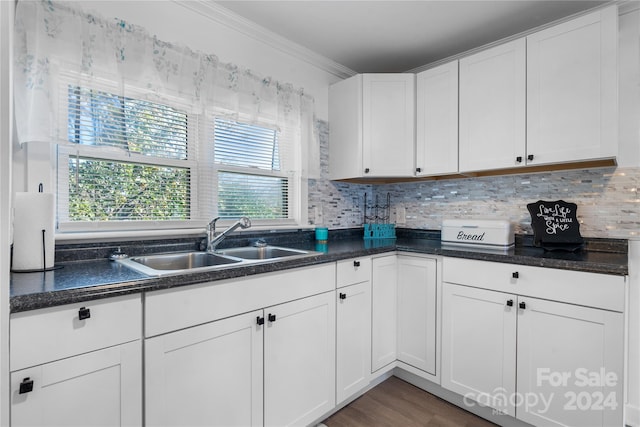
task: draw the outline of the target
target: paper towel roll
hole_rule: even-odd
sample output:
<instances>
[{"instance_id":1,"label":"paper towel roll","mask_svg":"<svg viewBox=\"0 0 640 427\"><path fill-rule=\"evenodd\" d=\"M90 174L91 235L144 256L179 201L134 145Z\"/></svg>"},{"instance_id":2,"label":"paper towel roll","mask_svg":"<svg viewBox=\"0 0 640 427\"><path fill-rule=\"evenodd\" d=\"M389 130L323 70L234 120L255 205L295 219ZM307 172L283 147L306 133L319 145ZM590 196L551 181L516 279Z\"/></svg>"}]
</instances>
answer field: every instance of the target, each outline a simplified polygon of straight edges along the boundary
<instances>
[{"instance_id":1,"label":"paper towel roll","mask_svg":"<svg viewBox=\"0 0 640 427\"><path fill-rule=\"evenodd\" d=\"M15 194L14 207L14 217L13 252L12 267L13 271L40 270L54 267L54 246L55 242L54 237L55 218L54 207L54 195L49 193L19 192Z\"/></svg>"}]
</instances>

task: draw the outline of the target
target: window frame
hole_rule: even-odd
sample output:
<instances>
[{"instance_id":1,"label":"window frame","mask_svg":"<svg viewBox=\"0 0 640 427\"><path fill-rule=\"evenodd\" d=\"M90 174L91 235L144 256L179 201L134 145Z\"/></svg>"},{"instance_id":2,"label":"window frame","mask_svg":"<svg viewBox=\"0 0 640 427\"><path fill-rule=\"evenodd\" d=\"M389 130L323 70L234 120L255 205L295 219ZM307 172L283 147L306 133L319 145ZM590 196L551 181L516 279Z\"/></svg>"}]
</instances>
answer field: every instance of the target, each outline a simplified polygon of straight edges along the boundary
<instances>
[{"instance_id":1,"label":"window frame","mask_svg":"<svg viewBox=\"0 0 640 427\"><path fill-rule=\"evenodd\" d=\"M218 215L217 208L218 193L217 176L219 171L282 178L288 180L288 218L278 219L251 218L253 229L282 229L303 228L307 203L306 198L301 197L302 193L301 165L299 159L295 163L293 171L274 171L219 164L215 162L213 133L215 117L277 129L276 123L252 120L246 115L217 108L210 108L197 112L186 100L176 97L155 94L128 84L117 84L108 79L89 79L75 76L60 79L59 108L57 123L61 130L66 131L68 120L68 103L62 95L71 85L118 95L124 85L126 97L165 105L187 112L187 160L156 157L111 147L91 146L71 143L61 144L51 153L52 181L50 188L54 188L57 196L56 219L56 238L61 240L77 238L87 238L95 232L114 233L133 237L155 231L162 232L183 230L188 234L190 229L195 233L203 229L210 220ZM186 168L190 170L190 220L70 221L68 201L69 189L69 158L77 156L111 161ZM230 225L234 220L224 218L217 223L222 227Z\"/></svg>"}]
</instances>

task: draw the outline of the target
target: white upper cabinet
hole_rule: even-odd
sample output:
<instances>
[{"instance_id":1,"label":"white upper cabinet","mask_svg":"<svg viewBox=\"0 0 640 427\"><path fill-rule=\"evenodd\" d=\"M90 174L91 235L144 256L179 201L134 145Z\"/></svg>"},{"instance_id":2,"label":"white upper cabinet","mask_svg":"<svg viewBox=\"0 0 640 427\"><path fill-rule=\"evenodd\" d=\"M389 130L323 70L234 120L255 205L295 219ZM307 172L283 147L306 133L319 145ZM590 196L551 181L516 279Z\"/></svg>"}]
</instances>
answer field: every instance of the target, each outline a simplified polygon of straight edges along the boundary
<instances>
[{"instance_id":1,"label":"white upper cabinet","mask_svg":"<svg viewBox=\"0 0 640 427\"><path fill-rule=\"evenodd\" d=\"M460 103L459 168L461 172L509 168L524 164L525 148L525 108L526 48L524 39L520 39L483 51L460 60Z\"/></svg>"},{"instance_id":2,"label":"white upper cabinet","mask_svg":"<svg viewBox=\"0 0 640 427\"><path fill-rule=\"evenodd\" d=\"M453 174L458 172L458 61L454 61L417 74L416 137L416 176L429 176L447 174Z\"/></svg>"},{"instance_id":3,"label":"white upper cabinet","mask_svg":"<svg viewBox=\"0 0 640 427\"><path fill-rule=\"evenodd\" d=\"M534 165L594 159L611 158L617 156L617 24L618 16L617 7L613 6L589 14L531 35L527 37L527 154L534 157L526 162Z\"/></svg>"},{"instance_id":4,"label":"white upper cabinet","mask_svg":"<svg viewBox=\"0 0 640 427\"><path fill-rule=\"evenodd\" d=\"M410 177L414 175L415 137L415 74L367 74L357 75L332 85L329 90L330 154L330 179L344 179L368 177Z\"/></svg>"}]
</instances>

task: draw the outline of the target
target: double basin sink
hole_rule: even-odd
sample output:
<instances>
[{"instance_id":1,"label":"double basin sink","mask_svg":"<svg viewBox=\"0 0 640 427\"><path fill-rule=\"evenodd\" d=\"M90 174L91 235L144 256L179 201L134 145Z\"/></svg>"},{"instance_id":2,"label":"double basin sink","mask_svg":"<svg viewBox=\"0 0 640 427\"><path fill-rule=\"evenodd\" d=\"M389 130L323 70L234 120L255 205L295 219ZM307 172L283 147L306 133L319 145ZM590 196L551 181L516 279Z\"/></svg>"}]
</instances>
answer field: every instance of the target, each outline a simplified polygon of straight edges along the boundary
<instances>
[{"instance_id":1,"label":"double basin sink","mask_svg":"<svg viewBox=\"0 0 640 427\"><path fill-rule=\"evenodd\" d=\"M201 271L206 271L258 263L274 262L289 259L318 255L318 252L273 246L265 246L261 247L241 247L219 250L214 253L208 252L187 252L160 254L119 259L118 262L145 274L152 276L161 276Z\"/></svg>"}]
</instances>

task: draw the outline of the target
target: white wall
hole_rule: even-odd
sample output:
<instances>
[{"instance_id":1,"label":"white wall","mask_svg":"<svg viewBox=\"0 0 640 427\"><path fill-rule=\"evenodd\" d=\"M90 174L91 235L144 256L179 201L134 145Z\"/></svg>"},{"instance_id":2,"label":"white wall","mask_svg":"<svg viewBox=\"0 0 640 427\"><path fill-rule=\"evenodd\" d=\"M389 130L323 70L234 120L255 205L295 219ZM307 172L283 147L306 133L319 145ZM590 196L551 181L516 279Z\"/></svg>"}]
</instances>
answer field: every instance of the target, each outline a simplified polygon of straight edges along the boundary
<instances>
[{"instance_id":1,"label":"white wall","mask_svg":"<svg viewBox=\"0 0 640 427\"><path fill-rule=\"evenodd\" d=\"M13 24L13 2L7 1L0 1L0 426L7 426L9 419L9 403L10 399L9 376L9 357L8 350L9 328L9 275L10 231L11 157L11 146L10 142L12 118L11 107L12 103L11 60L11 39Z\"/></svg>"},{"instance_id":2,"label":"white wall","mask_svg":"<svg viewBox=\"0 0 640 427\"><path fill-rule=\"evenodd\" d=\"M626 406L626 420L627 425L635 427L640 426L640 241L636 240L629 240L629 300L627 316L628 331L627 332L628 345L627 358L627 378L628 380Z\"/></svg>"},{"instance_id":3,"label":"white wall","mask_svg":"<svg viewBox=\"0 0 640 427\"><path fill-rule=\"evenodd\" d=\"M640 131L640 12L639 2L632 2L620 8L619 27L619 89L618 93L619 99L619 147L618 164L623 167L640 167L640 145L639 141Z\"/></svg>"}]
</instances>

